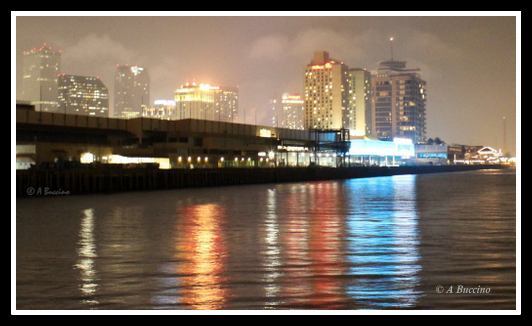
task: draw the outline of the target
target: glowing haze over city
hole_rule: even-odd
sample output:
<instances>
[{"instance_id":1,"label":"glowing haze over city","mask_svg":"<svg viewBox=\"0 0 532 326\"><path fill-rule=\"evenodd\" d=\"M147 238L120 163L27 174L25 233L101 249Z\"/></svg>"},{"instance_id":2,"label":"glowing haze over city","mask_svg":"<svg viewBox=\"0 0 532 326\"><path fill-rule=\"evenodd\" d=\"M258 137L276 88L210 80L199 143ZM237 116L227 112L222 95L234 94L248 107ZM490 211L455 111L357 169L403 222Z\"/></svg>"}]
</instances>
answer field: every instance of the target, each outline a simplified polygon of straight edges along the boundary
<instances>
[{"instance_id":1,"label":"glowing haze over city","mask_svg":"<svg viewBox=\"0 0 532 326\"><path fill-rule=\"evenodd\" d=\"M62 50L61 72L100 77L110 91L110 112L113 112L114 76L116 64L130 64L145 67L150 74L150 100L173 99L175 90L187 82L193 82L238 87L239 103L237 119L241 122L271 125L272 116L270 101L284 93L303 93L304 69L312 58L314 51L323 50L353 68L377 69L379 61L389 60L391 55L390 41L393 40L393 55L395 60L407 61L408 67L420 68L420 74L427 83L426 123L427 137L439 137L448 143L494 146L500 149L503 145L503 116L506 120L506 149L515 155L515 17L18 17L17 22L17 92L21 89L22 52L45 43Z\"/></svg>"}]
</instances>

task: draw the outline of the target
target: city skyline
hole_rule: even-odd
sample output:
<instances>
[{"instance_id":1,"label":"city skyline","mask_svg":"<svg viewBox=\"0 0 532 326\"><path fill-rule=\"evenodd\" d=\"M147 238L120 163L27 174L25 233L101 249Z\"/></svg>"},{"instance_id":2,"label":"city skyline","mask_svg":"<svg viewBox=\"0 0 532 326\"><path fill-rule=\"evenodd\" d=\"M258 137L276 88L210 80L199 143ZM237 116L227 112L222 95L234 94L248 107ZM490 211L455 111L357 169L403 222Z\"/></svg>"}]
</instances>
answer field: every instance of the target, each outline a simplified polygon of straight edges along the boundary
<instances>
[{"instance_id":1,"label":"city skyline","mask_svg":"<svg viewBox=\"0 0 532 326\"><path fill-rule=\"evenodd\" d=\"M522 315L521 116L521 24L525 11L350 11L159 12L151 11L12 11L11 66L11 169L11 315L97 314L204 315L238 314L281 315L289 311L299 315L444 314Z\"/></svg>"},{"instance_id":2,"label":"city skyline","mask_svg":"<svg viewBox=\"0 0 532 326\"><path fill-rule=\"evenodd\" d=\"M152 80L151 99L172 98L172 92L185 80L238 86L240 97L240 115L246 109L246 123L253 123L255 113L252 108L257 108L257 123L267 125L271 118L269 99L283 92L302 92L304 67L315 50L326 50L353 68L376 69L379 62L390 58L388 35L395 35L394 59L408 62L408 66L419 67L430 89L430 96L427 103L427 137L439 137L450 143L484 144L501 147L503 143L503 115L507 123L506 138L507 150L515 152L515 19L511 17L260 17L256 18L240 17L81 17L68 35L58 28L72 21L74 17L19 17L17 24L17 60L23 51L45 41L63 50L62 73L100 76L113 95L112 79L114 64L139 64L148 69ZM150 22L135 41L123 30L131 29L134 21ZM178 27L184 24L197 28L193 38L183 34ZM171 46L175 44L186 44L186 52ZM20 60L17 61L17 88L20 80ZM164 42L171 33L178 42ZM237 32L238 28L250 30L245 36ZM497 89L497 97L484 96L492 92ZM157 36L153 39L147 38L149 32ZM270 22L267 26L256 22Z\"/></svg>"}]
</instances>

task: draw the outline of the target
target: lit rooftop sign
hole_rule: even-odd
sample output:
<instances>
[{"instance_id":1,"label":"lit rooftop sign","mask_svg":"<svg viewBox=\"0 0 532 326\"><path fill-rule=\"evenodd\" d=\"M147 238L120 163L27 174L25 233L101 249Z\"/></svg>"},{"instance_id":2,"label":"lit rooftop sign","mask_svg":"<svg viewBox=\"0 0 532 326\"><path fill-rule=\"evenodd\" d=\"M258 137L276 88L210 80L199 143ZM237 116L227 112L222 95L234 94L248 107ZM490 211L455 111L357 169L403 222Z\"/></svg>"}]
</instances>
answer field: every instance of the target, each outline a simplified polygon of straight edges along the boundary
<instances>
[{"instance_id":1,"label":"lit rooftop sign","mask_svg":"<svg viewBox=\"0 0 532 326\"><path fill-rule=\"evenodd\" d=\"M195 82L191 83L187 83L183 85L174 92L179 93L187 93L195 91L199 89L201 91L213 91L220 90L220 86L211 85L206 83L204 83L196 84Z\"/></svg>"},{"instance_id":2,"label":"lit rooftop sign","mask_svg":"<svg viewBox=\"0 0 532 326\"><path fill-rule=\"evenodd\" d=\"M134 66L130 67L131 72L135 75L135 76L140 74L144 69L141 67L137 66Z\"/></svg>"}]
</instances>

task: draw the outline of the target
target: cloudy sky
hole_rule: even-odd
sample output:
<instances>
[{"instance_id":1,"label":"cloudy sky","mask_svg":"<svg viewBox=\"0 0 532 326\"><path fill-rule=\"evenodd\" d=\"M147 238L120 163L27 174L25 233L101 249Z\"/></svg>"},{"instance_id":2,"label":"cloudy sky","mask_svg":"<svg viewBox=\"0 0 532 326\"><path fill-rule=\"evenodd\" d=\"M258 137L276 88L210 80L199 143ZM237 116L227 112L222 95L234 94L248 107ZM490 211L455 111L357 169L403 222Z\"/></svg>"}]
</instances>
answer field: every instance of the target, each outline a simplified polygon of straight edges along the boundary
<instances>
[{"instance_id":1,"label":"cloudy sky","mask_svg":"<svg viewBox=\"0 0 532 326\"><path fill-rule=\"evenodd\" d=\"M63 50L61 69L64 73L99 76L113 94L115 64L137 64L147 67L151 80L151 99L173 98L173 89L187 81L239 86L241 112L245 110L247 123L253 123L256 110L258 123L267 124L271 119L267 100L284 92L302 92L304 69L315 50L328 50L332 56L345 62L348 66L374 69L381 60L388 59L390 55L388 37L395 36L394 58L407 61L409 66L421 68L422 77L427 81L427 132L430 137L438 136L449 142L502 146L503 130L502 116L507 116L507 146L509 151L515 152L515 69L515 17L17 17L17 90L20 90L20 76L23 50L37 46L45 42Z\"/></svg>"}]
</instances>

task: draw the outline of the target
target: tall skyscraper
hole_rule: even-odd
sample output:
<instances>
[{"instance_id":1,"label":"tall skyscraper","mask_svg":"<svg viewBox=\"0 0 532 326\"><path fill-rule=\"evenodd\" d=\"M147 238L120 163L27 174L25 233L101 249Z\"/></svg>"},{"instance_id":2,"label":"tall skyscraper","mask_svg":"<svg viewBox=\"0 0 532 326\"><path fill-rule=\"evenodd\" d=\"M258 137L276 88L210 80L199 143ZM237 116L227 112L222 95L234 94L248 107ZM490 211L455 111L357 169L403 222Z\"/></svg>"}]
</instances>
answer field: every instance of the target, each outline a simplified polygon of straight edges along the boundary
<instances>
[{"instance_id":1,"label":"tall skyscraper","mask_svg":"<svg viewBox=\"0 0 532 326\"><path fill-rule=\"evenodd\" d=\"M372 103L373 129L376 137L383 139L390 139L394 137L403 137L412 139L416 143L421 142L425 140L426 130L426 115L425 111L426 93L426 82L422 80L418 69L412 69L406 68L406 61L396 61L392 60L381 62L377 70L372 76Z\"/></svg>"},{"instance_id":2,"label":"tall skyscraper","mask_svg":"<svg viewBox=\"0 0 532 326\"><path fill-rule=\"evenodd\" d=\"M272 126L277 127L291 129L304 129L305 112L304 109L304 101L300 94L284 93L280 100L275 99L271 101L273 113L272 122Z\"/></svg>"},{"instance_id":3,"label":"tall skyscraper","mask_svg":"<svg viewBox=\"0 0 532 326\"><path fill-rule=\"evenodd\" d=\"M57 89L57 76L60 70L60 65L61 55L60 51L55 50L45 44L42 47L23 52L22 98L22 100L28 101L35 106L36 111L41 111L56 112L58 108L57 98L58 94Z\"/></svg>"},{"instance_id":4,"label":"tall skyscraper","mask_svg":"<svg viewBox=\"0 0 532 326\"><path fill-rule=\"evenodd\" d=\"M345 127L350 129L350 135L359 136L372 136L371 94L371 73L365 69L355 68L353 69L349 69L349 105L345 120Z\"/></svg>"},{"instance_id":5,"label":"tall skyscraper","mask_svg":"<svg viewBox=\"0 0 532 326\"><path fill-rule=\"evenodd\" d=\"M58 78L58 94L59 112L63 112L68 114L72 114L96 116L108 117L109 109L109 96L108 89L100 79L96 77L61 74Z\"/></svg>"},{"instance_id":6,"label":"tall skyscraper","mask_svg":"<svg viewBox=\"0 0 532 326\"><path fill-rule=\"evenodd\" d=\"M129 118L141 116L144 108L150 106L150 81L148 73L146 69L142 67L133 65L117 65L115 75L114 117Z\"/></svg>"},{"instance_id":7,"label":"tall skyscraper","mask_svg":"<svg viewBox=\"0 0 532 326\"><path fill-rule=\"evenodd\" d=\"M198 84L194 83L186 83L175 91L176 112L179 119L195 119L234 122L238 111L238 89L233 87L224 87L211 85L203 83Z\"/></svg>"},{"instance_id":8,"label":"tall skyscraper","mask_svg":"<svg viewBox=\"0 0 532 326\"><path fill-rule=\"evenodd\" d=\"M304 89L305 125L306 129L339 129L343 127L349 101L348 85L348 67L338 60L330 58L328 52L322 51L316 51L310 64L307 65L305 72Z\"/></svg>"}]
</instances>

